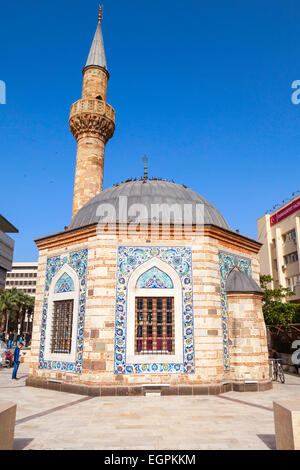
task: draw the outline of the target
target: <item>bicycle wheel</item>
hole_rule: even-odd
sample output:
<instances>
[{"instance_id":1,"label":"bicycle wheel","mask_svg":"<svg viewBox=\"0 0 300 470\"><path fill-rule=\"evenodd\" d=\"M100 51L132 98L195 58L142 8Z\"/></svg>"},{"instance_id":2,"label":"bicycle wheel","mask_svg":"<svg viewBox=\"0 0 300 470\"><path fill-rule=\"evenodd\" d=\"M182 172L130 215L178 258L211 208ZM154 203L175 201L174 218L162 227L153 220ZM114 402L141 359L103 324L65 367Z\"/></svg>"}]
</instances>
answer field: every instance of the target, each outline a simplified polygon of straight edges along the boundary
<instances>
[{"instance_id":1,"label":"bicycle wheel","mask_svg":"<svg viewBox=\"0 0 300 470\"><path fill-rule=\"evenodd\" d=\"M274 364L273 369L273 374L272 379L273 381L277 381L278 375L278 371L277 364Z\"/></svg>"},{"instance_id":2,"label":"bicycle wheel","mask_svg":"<svg viewBox=\"0 0 300 470\"><path fill-rule=\"evenodd\" d=\"M278 369L278 372L279 378L281 382L281 383L285 383L285 379L284 372L281 365L280 365Z\"/></svg>"}]
</instances>

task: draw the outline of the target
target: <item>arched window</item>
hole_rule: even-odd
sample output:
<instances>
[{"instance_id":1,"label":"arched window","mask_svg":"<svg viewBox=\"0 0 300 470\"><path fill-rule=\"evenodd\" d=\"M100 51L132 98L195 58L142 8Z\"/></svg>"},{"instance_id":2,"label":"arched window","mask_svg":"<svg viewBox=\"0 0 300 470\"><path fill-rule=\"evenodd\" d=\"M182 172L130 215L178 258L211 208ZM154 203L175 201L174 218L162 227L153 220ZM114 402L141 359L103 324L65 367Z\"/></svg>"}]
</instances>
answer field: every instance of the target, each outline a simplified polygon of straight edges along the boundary
<instances>
[{"instance_id":1,"label":"arched window","mask_svg":"<svg viewBox=\"0 0 300 470\"><path fill-rule=\"evenodd\" d=\"M179 276L171 266L161 260L154 258L143 264L134 271L129 280L128 289L127 324L128 328L127 335L127 362L134 363L182 361L183 354L182 341L182 289Z\"/></svg>"},{"instance_id":2,"label":"arched window","mask_svg":"<svg viewBox=\"0 0 300 470\"><path fill-rule=\"evenodd\" d=\"M54 311L52 327L51 353L62 354L66 353L69 354L71 350L72 327L73 319L74 300L70 298L71 299L54 300ZM65 272L56 283L54 290L55 294L59 294L74 291L74 283L71 277Z\"/></svg>"},{"instance_id":3,"label":"arched window","mask_svg":"<svg viewBox=\"0 0 300 470\"><path fill-rule=\"evenodd\" d=\"M52 280L49 291L49 295L46 330L45 349L45 360L71 361L75 358L76 344L76 337L78 317L79 284L78 277L74 270L68 265L64 265L62 269L56 274Z\"/></svg>"}]
</instances>

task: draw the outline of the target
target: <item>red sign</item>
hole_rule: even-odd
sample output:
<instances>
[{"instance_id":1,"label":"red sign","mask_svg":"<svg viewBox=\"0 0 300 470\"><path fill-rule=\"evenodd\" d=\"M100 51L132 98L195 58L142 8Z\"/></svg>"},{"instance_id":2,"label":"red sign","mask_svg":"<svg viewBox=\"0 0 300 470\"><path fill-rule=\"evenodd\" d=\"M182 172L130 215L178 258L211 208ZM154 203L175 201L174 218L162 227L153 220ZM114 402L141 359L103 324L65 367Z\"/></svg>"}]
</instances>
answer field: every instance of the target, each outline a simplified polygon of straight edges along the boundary
<instances>
[{"instance_id":1,"label":"red sign","mask_svg":"<svg viewBox=\"0 0 300 470\"><path fill-rule=\"evenodd\" d=\"M292 214L299 210L300 210L300 198L299 198L272 216L271 215L270 221L270 225L272 226L281 221Z\"/></svg>"}]
</instances>

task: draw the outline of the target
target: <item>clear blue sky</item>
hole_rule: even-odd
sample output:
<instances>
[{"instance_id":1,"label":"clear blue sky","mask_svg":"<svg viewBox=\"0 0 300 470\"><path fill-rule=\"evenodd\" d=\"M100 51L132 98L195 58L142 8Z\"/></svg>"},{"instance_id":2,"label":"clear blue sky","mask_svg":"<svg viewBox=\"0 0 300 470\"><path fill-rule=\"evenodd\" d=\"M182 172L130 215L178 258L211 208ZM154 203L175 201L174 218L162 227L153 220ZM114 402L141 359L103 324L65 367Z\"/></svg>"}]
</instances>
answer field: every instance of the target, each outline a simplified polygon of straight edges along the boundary
<instances>
[{"instance_id":1,"label":"clear blue sky","mask_svg":"<svg viewBox=\"0 0 300 470\"><path fill-rule=\"evenodd\" d=\"M298 0L151 0L104 0L104 16L103 29L107 60L110 74L108 100L117 112L116 133L106 147L104 188L130 177L141 176L143 169L142 157L146 152L150 160L150 175L172 179L197 191L215 204L233 229L256 238L256 219L299 188L300 107L291 103L291 83L300 78L300 4ZM36 238L62 230L71 220L76 143L68 128L68 117L71 104L81 97L82 73L96 27L99 1L55 0L41 2L17 0L1 4L0 55L0 79L7 83L7 105L0 105L1 202L0 212L18 228L20 233L15 236L15 261L37 260Z\"/></svg>"}]
</instances>

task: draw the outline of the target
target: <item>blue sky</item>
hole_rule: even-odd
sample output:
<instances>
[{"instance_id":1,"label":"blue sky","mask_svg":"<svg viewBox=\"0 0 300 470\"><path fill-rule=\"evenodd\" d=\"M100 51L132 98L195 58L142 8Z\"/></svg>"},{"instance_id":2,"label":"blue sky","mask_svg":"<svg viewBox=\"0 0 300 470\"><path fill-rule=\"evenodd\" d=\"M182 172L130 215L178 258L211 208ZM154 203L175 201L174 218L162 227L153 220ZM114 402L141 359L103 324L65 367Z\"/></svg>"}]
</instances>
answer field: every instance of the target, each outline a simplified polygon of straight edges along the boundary
<instances>
[{"instance_id":1,"label":"blue sky","mask_svg":"<svg viewBox=\"0 0 300 470\"><path fill-rule=\"evenodd\" d=\"M300 187L299 181L300 125L300 107L291 103L292 82L300 78L300 2L295 0L151 0L104 0L103 30L108 67L110 73L108 101L117 112L116 133L106 147L104 188L130 177L140 177L143 171L142 157L146 153L149 157L149 172L151 176L173 179L200 193L214 204L226 218L231 228L251 237L256 237L256 219ZM97 24L98 1L61 0L16 2L1 4L0 55L0 77L7 85L7 105L0 105L1 213L20 230L16 236L15 261L37 260L37 251L33 239L62 230L71 218L76 149L76 143L68 128L70 105L81 96L82 78L81 71L85 63Z\"/></svg>"}]
</instances>

